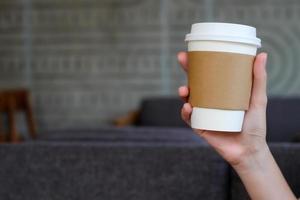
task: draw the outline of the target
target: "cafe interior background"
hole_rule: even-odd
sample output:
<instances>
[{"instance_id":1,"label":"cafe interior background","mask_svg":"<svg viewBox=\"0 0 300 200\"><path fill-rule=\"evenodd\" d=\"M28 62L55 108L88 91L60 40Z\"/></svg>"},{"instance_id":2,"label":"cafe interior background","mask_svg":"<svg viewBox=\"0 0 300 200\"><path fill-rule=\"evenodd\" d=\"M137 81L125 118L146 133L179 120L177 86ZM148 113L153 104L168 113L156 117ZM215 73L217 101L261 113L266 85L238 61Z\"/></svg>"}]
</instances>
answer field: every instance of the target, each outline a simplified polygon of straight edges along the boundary
<instances>
[{"instance_id":1,"label":"cafe interior background","mask_svg":"<svg viewBox=\"0 0 300 200\"><path fill-rule=\"evenodd\" d=\"M33 145L42 141L46 143L56 137L54 143L59 144L60 134L64 142L79 141L73 138L79 137L83 140L104 143L113 140L119 140L119 136L113 139L102 136L103 132L112 132L117 135L117 131L128 130L121 136L127 140L132 137L141 137L155 128L164 130L159 135L188 128L180 121L180 107L182 103L177 100L177 88L187 82L185 74L178 64L176 56L177 52L186 50L185 36L190 30L190 24L198 22L225 22L246 24L256 27L258 35L262 40L262 47L259 51L265 51L269 54L268 67L268 96L275 99L273 115L277 117L276 121L268 126L272 130L273 124L289 132L289 140L284 132L275 139L277 143L284 139L292 141L300 131L300 118L298 113L300 105L300 55L300 2L296 0L174 0L1 0L0 5L0 96L5 103L5 92L26 91L30 106L13 110L15 118L10 116L11 107L0 107L2 128L2 148L7 148L8 143L16 143L11 148L27 144ZM145 119L138 127L136 121L143 111L143 106L149 106L150 112L142 115ZM33 126L35 130L33 136L28 133L28 127ZM139 136L130 136L135 128L139 130ZM6 190L0 188L0 196L9 190L5 186ZM299 150L295 154L299 161L297 167L300 163ZM13 142L10 134L18 135ZM15 127L10 125L13 118ZM13 154L4 158L15 157ZM18 102L18 94L14 102ZM173 118L175 122L166 120ZM8 162L7 167L14 164ZM11 186L18 183L12 181ZM174 136L165 136L170 139Z\"/></svg>"}]
</instances>

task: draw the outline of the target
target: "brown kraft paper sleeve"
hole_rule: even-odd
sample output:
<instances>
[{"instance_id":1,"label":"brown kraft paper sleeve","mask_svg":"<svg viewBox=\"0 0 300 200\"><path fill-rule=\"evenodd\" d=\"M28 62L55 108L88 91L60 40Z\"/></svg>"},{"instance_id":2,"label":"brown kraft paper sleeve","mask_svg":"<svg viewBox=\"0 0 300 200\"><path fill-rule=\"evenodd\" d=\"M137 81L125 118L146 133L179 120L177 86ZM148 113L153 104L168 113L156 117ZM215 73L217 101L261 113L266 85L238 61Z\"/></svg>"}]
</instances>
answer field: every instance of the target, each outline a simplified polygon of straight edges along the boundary
<instances>
[{"instance_id":1,"label":"brown kraft paper sleeve","mask_svg":"<svg viewBox=\"0 0 300 200\"><path fill-rule=\"evenodd\" d=\"M188 52L188 84L190 91L189 101L193 107L212 108L234 110L248 110L252 85L252 69L255 56L235 53L221 52L197 51Z\"/></svg>"}]
</instances>

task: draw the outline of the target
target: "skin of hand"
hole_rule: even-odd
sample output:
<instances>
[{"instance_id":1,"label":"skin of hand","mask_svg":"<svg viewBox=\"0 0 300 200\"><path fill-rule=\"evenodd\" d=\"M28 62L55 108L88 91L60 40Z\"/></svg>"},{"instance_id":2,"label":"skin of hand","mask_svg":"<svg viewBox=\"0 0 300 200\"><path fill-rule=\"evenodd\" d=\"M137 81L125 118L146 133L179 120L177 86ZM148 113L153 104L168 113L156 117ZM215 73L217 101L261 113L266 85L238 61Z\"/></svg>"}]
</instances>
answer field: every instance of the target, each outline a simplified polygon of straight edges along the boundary
<instances>
[{"instance_id":1,"label":"skin of hand","mask_svg":"<svg viewBox=\"0 0 300 200\"><path fill-rule=\"evenodd\" d=\"M261 53L256 56L253 67L253 82L249 109L246 111L243 125L241 133L237 133L213 131L193 129L197 134L202 137L229 163L235 170L240 177L251 199L256 200L280 200L284 199L289 200L294 200L296 199L281 172L268 147L266 140L266 125L267 89L267 75L266 71L267 55L266 53ZM178 90L178 94L185 102L182 108L181 113L182 118L186 123L190 125L190 119L192 111L192 106L188 103L189 91L188 86L181 86ZM177 54L178 60L184 71L188 72L188 61L186 52L181 52Z\"/></svg>"},{"instance_id":2,"label":"skin of hand","mask_svg":"<svg viewBox=\"0 0 300 200\"><path fill-rule=\"evenodd\" d=\"M266 109L267 103L266 86L267 74L265 69L267 58L267 53L261 53L255 58L253 71L254 77L249 109L246 113L242 130L242 134L238 133L225 132L201 130L193 130L202 137L227 161L232 165L239 165L244 157L260 150L266 148ZM183 106L181 113L182 118L186 123L190 124L190 118L192 110L192 106L187 102L189 93L189 90L187 86L181 86L178 90L179 96L186 102ZM181 51L178 55L178 60L184 70L187 71L188 67L187 53Z\"/></svg>"}]
</instances>

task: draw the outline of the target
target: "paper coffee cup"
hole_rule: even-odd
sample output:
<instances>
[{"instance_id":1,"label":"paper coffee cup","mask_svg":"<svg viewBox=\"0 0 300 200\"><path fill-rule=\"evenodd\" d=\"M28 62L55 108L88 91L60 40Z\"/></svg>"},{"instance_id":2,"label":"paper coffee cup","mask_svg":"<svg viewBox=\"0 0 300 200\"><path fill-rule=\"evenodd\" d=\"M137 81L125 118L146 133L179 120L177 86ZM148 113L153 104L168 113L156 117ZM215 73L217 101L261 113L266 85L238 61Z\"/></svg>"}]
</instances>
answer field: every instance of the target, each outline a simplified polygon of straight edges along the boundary
<instances>
[{"instance_id":1,"label":"paper coffee cup","mask_svg":"<svg viewBox=\"0 0 300 200\"><path fill-rule=\"evenodd\" d=\"M261 45L260 39L256 37L256 29L253 27L239 24L223 23L197 23L192 25L191 33L187 34L185 40L188 44L188 63L189 67L188 74L188 84L190 91L189 101L193 107L191 119L191 127L197 129L234 132L241 132L245 113L249 106L252 84L252 69L257 50Z\"/></svg>"}]
</instances>

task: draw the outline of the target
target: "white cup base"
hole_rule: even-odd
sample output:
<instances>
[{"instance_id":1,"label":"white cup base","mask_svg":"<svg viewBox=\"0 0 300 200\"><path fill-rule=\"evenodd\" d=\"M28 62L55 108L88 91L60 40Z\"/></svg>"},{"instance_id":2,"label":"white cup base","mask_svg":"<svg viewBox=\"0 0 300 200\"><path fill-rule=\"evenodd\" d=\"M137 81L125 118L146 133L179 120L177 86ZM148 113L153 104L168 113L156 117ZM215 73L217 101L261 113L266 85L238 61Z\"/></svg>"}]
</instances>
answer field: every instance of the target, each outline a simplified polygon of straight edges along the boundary
<instances>
[{"instance_id":1,"label":"white cup base","mask_svg":"<svg viewBox=\"0 0 300 200\"><path fill-rule=\"evenodd\" d=\"M216 131L235 132L240 132L242 129L243 122L245 113L245 111L241 110L230 110L214 109L204 108L194 107L192 112L191 119L191 127L195 129L210 130Z\"/></svg>"}]
</instances>

